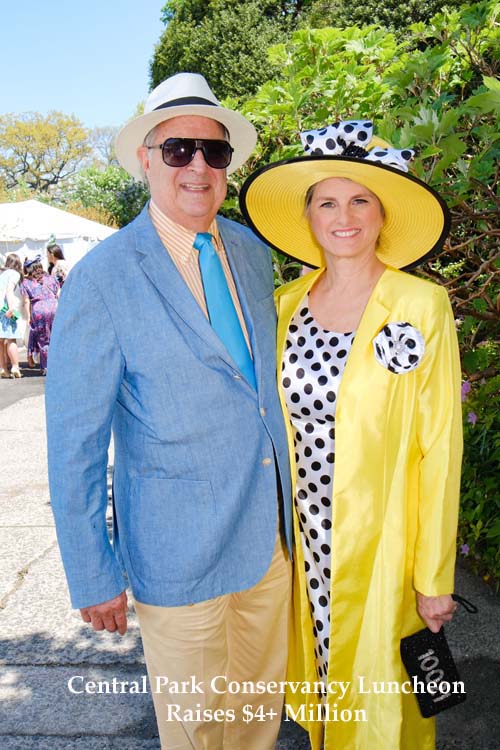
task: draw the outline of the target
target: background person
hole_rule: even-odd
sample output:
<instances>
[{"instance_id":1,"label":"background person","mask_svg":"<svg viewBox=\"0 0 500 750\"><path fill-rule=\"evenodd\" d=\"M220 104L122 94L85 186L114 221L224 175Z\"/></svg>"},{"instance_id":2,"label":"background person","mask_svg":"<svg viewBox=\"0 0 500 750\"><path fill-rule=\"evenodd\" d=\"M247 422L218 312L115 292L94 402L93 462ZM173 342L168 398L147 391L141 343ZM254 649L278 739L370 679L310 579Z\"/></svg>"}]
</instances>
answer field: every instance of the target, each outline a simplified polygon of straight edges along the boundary
<instances>
[{"instance_id":1,"label":"background person","mask_svg":"<svg viewBox=\"0 0 500 750\"><path fill-rule=\"evenodd\" d=\"M60 287L62 287L69 271L68 263L65 259L64 253L61 247L57 244L53 235L52 235L48 242L46 247L48 266L48 273L56 278Z\"/></svg>"},{"instance_id":2,"label":"background person","mask_svg":"<svg viewBox=\"0 0 500 750\"><path fill-rule=\"evenodd\" d=\"M22 374L19 368L19 358L17 342L18 339L24 340L27 321L27 316L20 289L20 283L23 277L23 267L22 262L16 254L8 254L0 277L0 378L21 378Z\"/></svg>"},{"instance_id":3,"label":"background person","mask_svg":"<svg viewBox=\"0 0 500 750\"><path fill-rule=\"evenodd\" d=\"M28 275L23 281L20 288L25 298L29 317L30 331L28 346L28 353L31 357L38 356L42 375L46 375L47 367L47 360L53 322L58 305L59 285L57 279L44 271L39 255L34 260L25 262L24 267Z\"/></svg>"},{"instance_id":4,"label":"background person","mask_svg":"<svg viewBox=\"0 0 500 750\"><path fill-rule=\"evenodd\" d=\"M276 718L244 723L241 710L249 695L217 694L210 690L211 679L220 674L235 682L285 679L291 567L283 541L291 536L290 479L285 430L277 393L275 373L275 315L270 252L248 229L216 215L226 195L226 173L239 167L252 152L257 137L253 126L238 113L221 107L202 76L183 72L164 81L147 98L144 114L124 126L116 142L117 159L135 177L147 177L152 199L136 219L92 250L73 268L63 288L52 339L46 393L50 489L59 542L73 604L96 630L126 631L125 567L135 601L151 684L159 674L179 683L194 678L204 684L204 694L153 694L162 748L274 750L284 695L261 694L257 703ZM114 433L114 548L109 544L106 529L106 469L111 427ZM183 710L194 710L200 700L207 711L234 711L234 721L183 720ZM181 705L180 719L169 719L168 702ZM221 321L233 320L230 330L218 327Z\"/></svg>"},{"instance_id":5,"label":"background person","mask_svg":"<svg viewBox=\"0 0 500 750\"><path fill-rule=\"evenodd\" d=\"M456 606L452 599L461 456L460 370L454 320L445 289L398 270L437 250L448 232L449 212L437 193L405 172L411 153L372 145L372 123L351 121L303 134L303 144L312 155L273 164L250 177L242 191L242 207L253 228L271 245L319 269L277 290L279 382L282 403L287 419L295 504L294 623L288 679L292 681L346 681L352 686L344 701L329 693L323 700L332 709L366 710L366 721L325 721L324 750L428 750L434 746L434 721L421 717L414 695L362 694L357 688L357 676L386 684L408 680L399 654L400 639L426 626L435 632L450 619ZM313 750L320 748L324 734L321 722L306 720L301 722L310 733ZM288 695L286 700L296 710L312 696Z\"/></svg>"}]
</instances>

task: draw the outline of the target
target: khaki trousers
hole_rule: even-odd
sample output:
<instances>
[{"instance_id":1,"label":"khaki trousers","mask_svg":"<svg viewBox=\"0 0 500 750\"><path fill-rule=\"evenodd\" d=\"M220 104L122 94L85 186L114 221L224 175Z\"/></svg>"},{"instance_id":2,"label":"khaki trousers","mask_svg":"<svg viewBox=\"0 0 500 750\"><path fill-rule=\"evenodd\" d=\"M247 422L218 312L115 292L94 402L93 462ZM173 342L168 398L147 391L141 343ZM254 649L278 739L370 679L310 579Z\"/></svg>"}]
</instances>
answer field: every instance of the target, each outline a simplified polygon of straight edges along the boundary
<instances>
[{"instance_id":1,"label":"khaki trousers","mask_svg":"<svg viewBox=\"0 0 500 750\"><path fill-rule=\"evenodd\" d=\"M261 581L250 589L187 606L173 607L159 607L135 602L158 725L162 750L274 750L280 724L284 695L280 688L267 690L269 683L285 681L289 618L290 612L291 566L284 544L278 539L270 567Z\"/></svg>"}]
</instances>

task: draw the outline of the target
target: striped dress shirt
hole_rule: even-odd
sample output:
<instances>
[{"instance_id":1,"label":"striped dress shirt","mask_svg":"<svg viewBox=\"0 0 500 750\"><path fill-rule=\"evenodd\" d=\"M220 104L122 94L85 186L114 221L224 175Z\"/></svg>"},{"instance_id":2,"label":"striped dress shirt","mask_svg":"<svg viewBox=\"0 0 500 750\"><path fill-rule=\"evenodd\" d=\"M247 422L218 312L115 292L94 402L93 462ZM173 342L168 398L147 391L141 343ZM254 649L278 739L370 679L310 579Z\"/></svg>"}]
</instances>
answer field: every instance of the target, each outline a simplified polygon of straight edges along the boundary
<instances>
[{"instance_id":1,"label":"striped dress shirt","mask_svg":"<svg viewBox=\"0 0 500 750\"><path fill-rule=\"evenodd\" d=\"M151 220L164 246L195 299L208 319L208 315L199 263L199 253L193 246L196 234L169 219L158 207L151 199L149 209ZM208 231L212 235L216 251L222 265L228 286L243 332L250 354L252 354L247 328L233 277L217 224L216 219L214 219Z\"/></svg>"}]
</instances>

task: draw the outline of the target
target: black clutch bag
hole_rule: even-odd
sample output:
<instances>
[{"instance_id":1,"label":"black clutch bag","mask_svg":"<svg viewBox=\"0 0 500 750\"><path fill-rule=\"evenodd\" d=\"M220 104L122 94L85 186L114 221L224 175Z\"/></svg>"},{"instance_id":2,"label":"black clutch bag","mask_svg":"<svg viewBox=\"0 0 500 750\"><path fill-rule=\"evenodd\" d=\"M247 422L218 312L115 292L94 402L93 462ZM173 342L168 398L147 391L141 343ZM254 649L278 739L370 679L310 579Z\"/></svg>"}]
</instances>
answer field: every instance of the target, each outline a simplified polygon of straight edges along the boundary
<instances>
[{"instance_id":1,"label":"black clutch bag","mask_svg":"<svg viewBox=\"0 0 500 750\"><path fill-rule=\"evenodd\" d=\"M444 627L437 633L433 633L427 627L401 640L400 647L401 657L404 665L413 684L413 689L423 718L429 718L444 710L463 702L466 698L465 686L459 675L444 633ZM468 612L477 613L477 608L471 603L457 595L453 595L453 599L463 605Z\"/></svg>"}]
</instances>

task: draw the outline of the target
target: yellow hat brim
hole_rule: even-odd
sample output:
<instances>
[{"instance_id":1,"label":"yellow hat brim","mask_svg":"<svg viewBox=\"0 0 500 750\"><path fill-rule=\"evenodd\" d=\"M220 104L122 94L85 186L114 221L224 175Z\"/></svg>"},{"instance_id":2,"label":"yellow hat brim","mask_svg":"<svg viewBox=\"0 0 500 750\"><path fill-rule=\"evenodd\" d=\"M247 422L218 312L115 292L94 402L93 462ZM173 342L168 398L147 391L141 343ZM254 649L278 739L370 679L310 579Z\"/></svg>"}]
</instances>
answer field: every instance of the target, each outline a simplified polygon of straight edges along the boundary
<instances>
[{"instance_id":1,"label":"yellow hat brim","mask_svg":"<svg viewBox=\"0 0 500 750\"><path fill-rule=\"evenodd\" d=\"M447 206L438 194L426 184L413 176L391 167L350 157L322 156L305 156L274 163L259 170L249 177L243 186L240 195L240 207L250 226L268 245L310 266L321 266L325 263L322 249L313 234L305 214L305 198L308 188L320 181L334 177L346 178L366 187L378 197L384 207L385 217L377 249L377 255L383 263L398 268L408 267L437 251L442 245L449 230L450 216Z\"/></svg>"}]
</instances>

